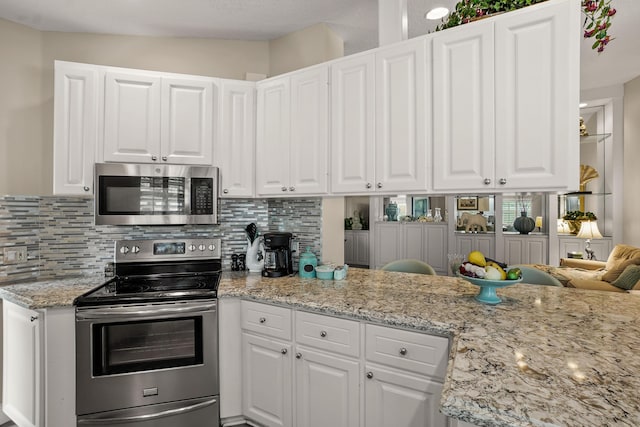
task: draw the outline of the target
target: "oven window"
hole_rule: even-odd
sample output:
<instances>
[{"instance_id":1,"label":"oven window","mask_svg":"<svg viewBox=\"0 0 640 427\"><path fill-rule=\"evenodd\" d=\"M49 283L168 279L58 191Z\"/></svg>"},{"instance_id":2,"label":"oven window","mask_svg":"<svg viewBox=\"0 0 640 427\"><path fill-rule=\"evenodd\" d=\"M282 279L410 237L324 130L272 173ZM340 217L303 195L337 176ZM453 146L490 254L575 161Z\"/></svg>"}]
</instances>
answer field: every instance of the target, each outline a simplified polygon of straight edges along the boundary
<instances>
[{"instance_id":1,"label":"oven window","mask_svg":"<svg viewBox=\"0 0 640 427\"><path fill-rule=\"evenodd\" d=\"M181 177L133 177L111 176L99 176L99 183L100 188L99 197L99 215L160 215L177 214L182 215L187 213L185 203L185 191L186 179Z\"/></svg>"},{"instance_id":2,"label":"oven window","mask_svg":"<svg viewBox=\"0 0 640 427\"><path fill-rule=\"evenodd\" d=\"M101 324L93 324L93 342L94 352L93 375L98 376L194 365L203 364L202 317L176 318Z\"/></svg>"}]
</instances>

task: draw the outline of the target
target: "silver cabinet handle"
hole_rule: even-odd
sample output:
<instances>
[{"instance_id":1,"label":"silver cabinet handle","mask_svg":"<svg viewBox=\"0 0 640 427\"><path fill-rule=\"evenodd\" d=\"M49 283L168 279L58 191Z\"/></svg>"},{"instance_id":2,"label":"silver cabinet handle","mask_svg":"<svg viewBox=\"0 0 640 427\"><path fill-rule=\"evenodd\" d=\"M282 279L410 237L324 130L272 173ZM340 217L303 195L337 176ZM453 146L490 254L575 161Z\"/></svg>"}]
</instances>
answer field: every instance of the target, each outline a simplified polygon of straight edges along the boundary
<instances>
[{"instance_id":1,"label":"silver cabinet handle","mask_svg":"<svg viewBox=\"0 0 640 427\"><path fill-rule=\"evenodd\" d=\"M86 186L84 186L83 189L85 192L89 192L90 191L90 187Z\"/></svg>"},{"instance_id":2,"label":"silver cabinet handle","mask_svg":"<svg viewBox=\"0 0 640 427\"><path fill-rule=\"evenodd\" d=\"M366 376L368 379L372 379L374 376L374 374L370 371L366 373Z\"/></svg>"},{"instance_id":3,"label":"silver cabinet handle","mask_svg":"<svg viewBox=\"0 0 640 427\"><path fill-rule=\"evenodd\" d=\"M260 319L259 317L259 322L262 324L266 322L266 318L262 317Z\"/></svg>"},{"instance_id":4,"label":"silver cabinet handle","mask_svg":"<svg viewBox=\"0 0 640 427\"><path fill-rule=\"evenodd\" d=\"M281 351L281 352L283 355L287 354L288 350L286 348L282 348Z\"/></svg>"},{"instance_id":5,"label":"silver cabinet handle","mask_svg":"<svg viewBox=\"0 0 640 427\"><path fill-rule=\"evenodd\" d=\"M383 187L382 183L378 182L380 183L377 183L376 187L379 189L381 189Z\"/></svg>"},{"instance_id":6,"label":"silver cabinet handle","mask_svg":"<svg viewBox=\"0 0 640 427\"><path fill-rule=\"evenodd\" d=\"M491 183L491 179L487 178L484 179L484 184L486 185L490 185Z\"/></svg>"},{"instance_id":7,"label":"silver cabinet handle","mask_svg":"<svg viewBox=\"0 0 640 427\"><path fill-rule=\"evenodd\" d=\"M163 156L162 159L163 161L167 161L168 160L167 156Z\"/></svg>"},{"instance_id":8,"label":"silver cabinet handle","mask_svg":"<svg viewBox=\"0 0 640 427\"><path fill-rule=\"evenodd\" d=\"M229 190L227 189L223 189L223 193L226 194L230 193L229 192Z\"/></svg>"},{"instance_id":9,"label":"silver cabinet handle","mask_svg":"<svg viewBox=\"0 0 640 427\"><path fill-rule=\"evenodd\" d=\"M504 178L502 178L499 180L499 184L501 185L505 185L507 182L508 181Z\"/></svg>"},{"instance_id":10,"label":"silver cabinet handle","mask_svg":"<svg viewBox=\"0 0 640 427\"><path fill-rule=\"evenodd\" d=\"M295 188L296 187L293 186L289 187L289 191L293 192L294 190L295 192Z\"/></svg>"},{"instance_id":11,"label":"silver cabinet handle","mask_svg":"<svg viewBox=\"0 0 640 427\"><path fill-rule=\"evenodd\" d=\"M296 355L296 359L300 359L302 358L302 354L299 352L297 352Z\"/></svg>"},{"instance_id":12,"label":"silver cabinet handle","mask_svg":"<svg viewBox=\"0 0 640 427\"><path fill-rule=\"evenodd\" d=\"M370 189L372 187L371 183L367 183L366 186L367 189Z\"/></svg>"},{"instance_id":13,"label":"silver cabinet handle","mask_svg":"<svg viewBox=\"0 0 640 427\"><path fill-rule=\"evenodd\" d=\"M320 332L320 336L323 338L327 336L327 332L323 330L323 331Z\"/></svg>"},{"instance_id":14,"label":"silver cabinet handle","mask_svg":"<svg viewBox=\"0 0 640 427\"><path fill-rule=\"evenodd\" d=\"M285 192L287 191L287 188L283 186L281 189L284 193Z\"/></svg>"},{"instance_id":15,"label":"silver cabinet handle","mask_svg":"<svg viewBox=\"0 0 640 427\"><path fill-rule=\"evenodd\" d=\"M403 347L403 349L402 347L399 351L400 355L404 355L403 356L407 354L407 349Z\"/></svg>"},{"instance_id":16,"label":"silver cabinet handle","mask_svg":"<svg viewBox=\"0 0 640 427\"><path fill-rule=\"evenodd\" d=\"M157 161L157 156L153 156L151 157L152 161Z\"/></svg>"},{"instance_id":17,"label":"silver cabinet handle","mask_svg":"<svg viewBox=\"0 0 640 427\"><path fill-rule=\"evenodd\" d=\"M38 316L30 316L30 321L33 322L37 320L38 320Z\"/></svg>"}]
</instances>

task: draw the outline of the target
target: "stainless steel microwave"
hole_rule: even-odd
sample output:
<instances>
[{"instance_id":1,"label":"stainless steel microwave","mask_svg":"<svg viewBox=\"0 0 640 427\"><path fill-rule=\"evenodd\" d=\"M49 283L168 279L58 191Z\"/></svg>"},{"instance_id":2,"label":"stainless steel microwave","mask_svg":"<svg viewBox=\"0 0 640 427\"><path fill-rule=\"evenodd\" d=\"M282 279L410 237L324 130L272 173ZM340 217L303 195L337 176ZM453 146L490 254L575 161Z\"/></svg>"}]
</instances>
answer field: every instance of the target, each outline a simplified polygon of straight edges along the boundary
<instances>
[{"instance_id":1,"label":"stainless steel microwave","mask_svg":"<svg viewBox=\"0 0 640 427\"><path fill-rule=\"evenodd\" d=\"M196 224L217 224L218 168L202 166L144 164L126 164L104 163L95 165L95 225L173 225Z\"/></svg>"}]
</instances>

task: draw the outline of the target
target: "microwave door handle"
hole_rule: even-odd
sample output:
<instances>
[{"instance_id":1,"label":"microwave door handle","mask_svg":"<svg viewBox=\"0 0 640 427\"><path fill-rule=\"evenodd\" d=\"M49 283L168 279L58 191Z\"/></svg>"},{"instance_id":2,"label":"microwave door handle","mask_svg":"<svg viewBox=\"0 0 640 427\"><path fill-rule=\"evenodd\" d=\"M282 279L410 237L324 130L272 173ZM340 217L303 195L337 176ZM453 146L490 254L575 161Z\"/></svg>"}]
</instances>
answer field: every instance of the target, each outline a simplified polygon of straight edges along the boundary
<instances>
[{"instance_id":1,"label":"microwave door handle","mask_svg":"<svg viewBox=\"0 0 640 427\"><path fill-rule=\"evenodd\" d=\"M218 401L215 398L194 404L170 409L156 413L150 413L146 414L117 417L85 418L79 417L77 421L78 425L110 425L118 423L128 423L142 421L148 421L164 417L167 417L190 412L215 404Z\"/></svg>"},{"instance_id":2,"label":"microwave door handle","mask_svg":"<svg viewBox=\"0 0 640 427\"><path fill-rule=\"evenodd\" d=\"M78 311L76 314L76 319L81 320L89 320L119 317L124 315L129 316L142 316L147 317L160 315L175 314L190 313L206 311L216 308L216 303L210 303L206 304L192 304L186 307L157 307L151 306L147 308L143 308L138 306L130 307L124 307L96 308L85 311Z\"/></svg>"}]
</instances>

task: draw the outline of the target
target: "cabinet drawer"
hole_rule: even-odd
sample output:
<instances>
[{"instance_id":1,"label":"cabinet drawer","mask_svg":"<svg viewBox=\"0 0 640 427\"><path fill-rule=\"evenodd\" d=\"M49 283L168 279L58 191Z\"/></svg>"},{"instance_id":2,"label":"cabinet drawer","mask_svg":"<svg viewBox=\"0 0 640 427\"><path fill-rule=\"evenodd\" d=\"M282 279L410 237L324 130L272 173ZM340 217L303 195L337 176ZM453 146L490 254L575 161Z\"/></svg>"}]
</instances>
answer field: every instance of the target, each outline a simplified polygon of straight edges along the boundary
<instances>
[{"instance_id":1,"label":"cabinet drawer","mask_svg":"<svg viewBox=\"0 0 640 427\"><path fill-rule=\"evenodd\" d=\"M359 322L327 316L303 312L296 312L296 342L302 344L333 352L355 357L359 357L360 326Z\"/></svg>"},{"instance_id":2,"label":"cabinet drawer","mask_svg":"<svg viewBox=\"0 0 640 427\"><path fill-rule=\"evenodd\" d=\"M365 354L367 360L406 370L408 370L437 379L444 380L448 359L448 339L431 335L372 325L366 325Z\"/></svg>"},{"instance_id":3,"label":"cabinet drawer","mask_svg":"<svg viewBox=\"0 0 640 427\"><path fill-rule=\"evenodd\" d=\"M246 330L256 332L265 335L286 340L291 340L292 336L291 325L291 310L286 308L246 301L241 301L242 328Z\"/></svg>"}]
</instances>

